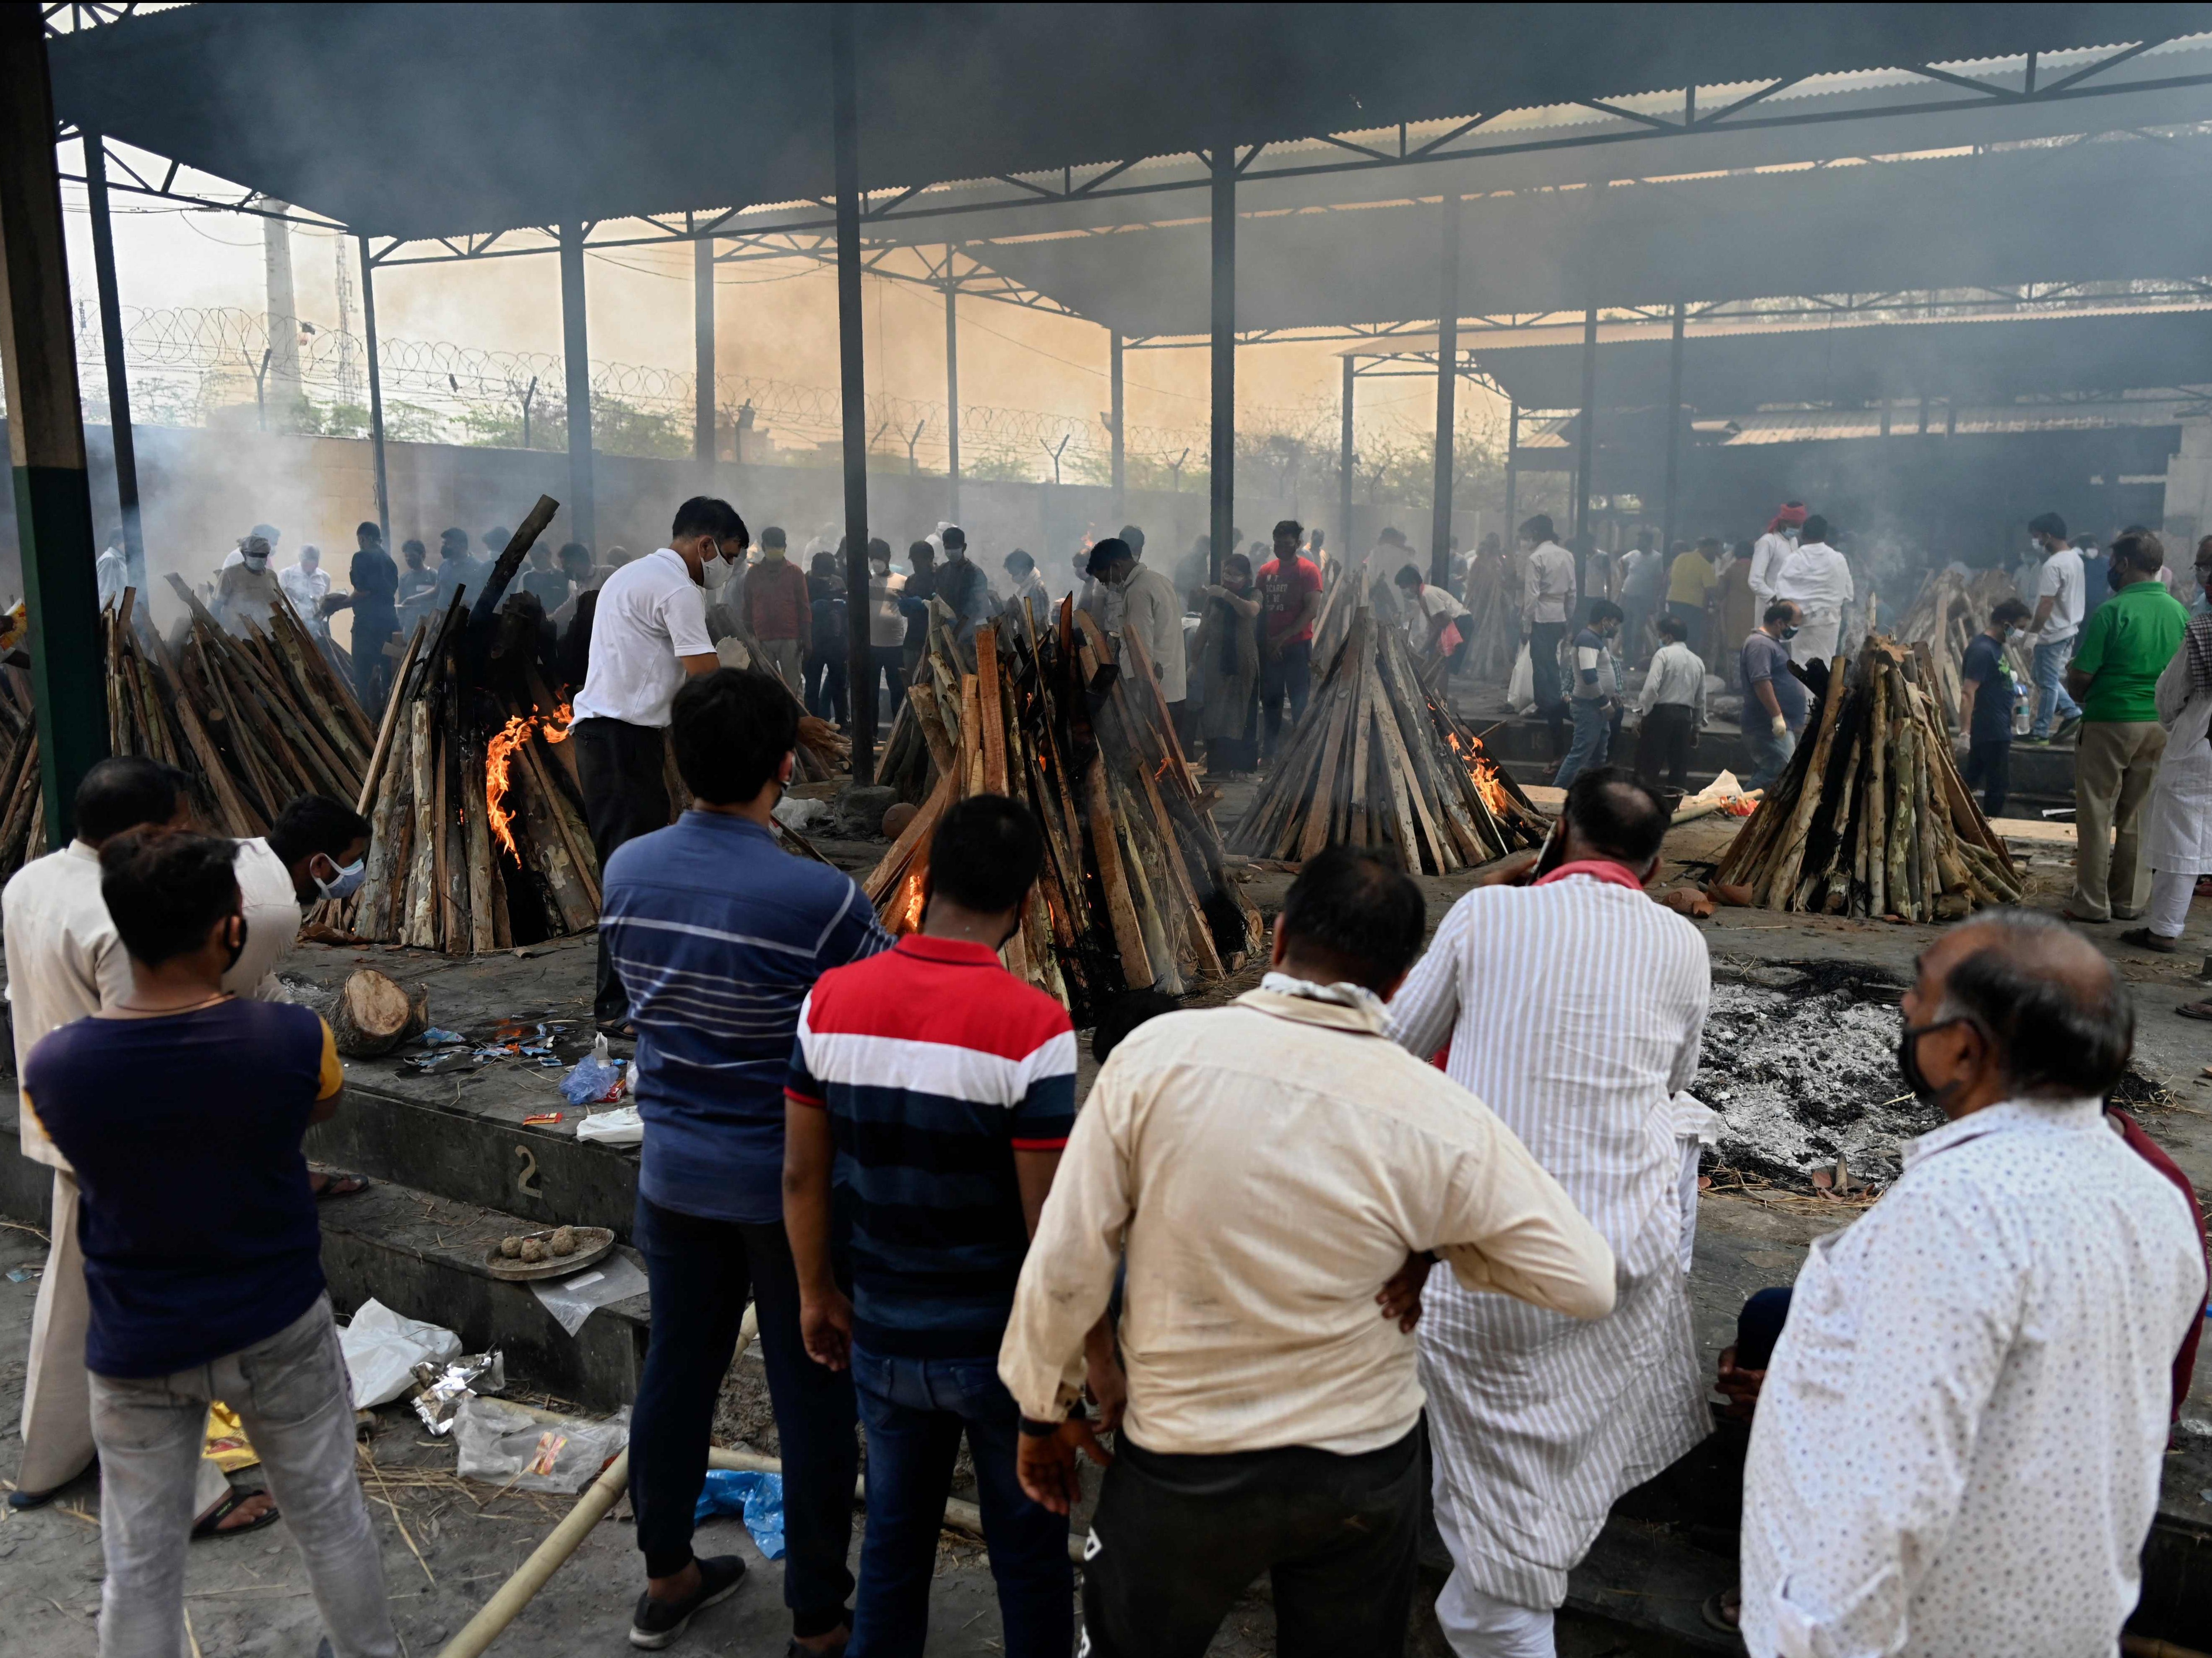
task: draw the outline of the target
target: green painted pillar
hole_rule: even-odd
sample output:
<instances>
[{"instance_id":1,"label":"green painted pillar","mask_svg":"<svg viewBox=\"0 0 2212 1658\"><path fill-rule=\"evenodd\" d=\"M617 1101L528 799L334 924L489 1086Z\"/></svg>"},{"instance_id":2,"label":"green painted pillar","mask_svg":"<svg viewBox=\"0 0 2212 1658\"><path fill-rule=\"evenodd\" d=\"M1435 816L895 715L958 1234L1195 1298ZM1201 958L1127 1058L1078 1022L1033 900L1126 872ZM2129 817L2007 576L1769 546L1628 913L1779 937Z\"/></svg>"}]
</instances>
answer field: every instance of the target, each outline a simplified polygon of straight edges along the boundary
<instances>
[{"instance_id":1,"label":"green painted pillar","mask_svg":"<svg viewBox=\"0 0 2212 1658\"><path fill-rule=\"evenodd\" d=\"M94 533L74 349L74 334L54 139L54 114L40 7L12 3L0 7L0 360L4 360L9 448L25 595L48 847L68 843L74 791L86 771L108 752Z\"/></svg>"}]
</instances>

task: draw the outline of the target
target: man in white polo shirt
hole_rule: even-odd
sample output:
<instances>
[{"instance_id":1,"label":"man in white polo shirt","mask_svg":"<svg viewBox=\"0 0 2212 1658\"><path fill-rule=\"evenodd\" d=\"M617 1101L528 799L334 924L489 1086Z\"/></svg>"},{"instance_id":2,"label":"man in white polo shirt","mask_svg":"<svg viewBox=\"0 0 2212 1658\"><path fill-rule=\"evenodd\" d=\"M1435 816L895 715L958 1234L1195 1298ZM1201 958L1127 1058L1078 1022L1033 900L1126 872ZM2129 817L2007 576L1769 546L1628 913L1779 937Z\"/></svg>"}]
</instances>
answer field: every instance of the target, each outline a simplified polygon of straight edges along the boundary
<instances>
[{"instance_id":1,"label":"man in white polo shirt","mask_svg":"<svg viewBox=\"0 0 2212 1658\"><path fill-rule=\"evenodd\" d=\"M750 540L747 527L733 507L718 498L696 497L685 501L674 516L670 545L625 564L606 578L599 592L584 686L574 700L573 735L588 823L600 867L628 839L668 826L671 813L665 779L665 737L674 695L687 676L709 673L720 665L705 623L706 594L720 590L744 558ZM624 1035L629 1006L601 933L594 1016L602 1030Z\"/></svg>"},{"instance_id":2,"label":"man in white polo shirt","mask_svg":"<svg viewBox=\"0 0 2212 1658\"><path fill-rule=\"evenodd\" d=\"M2063 519L2048 512L2035 518L2029 525L2032 542L2043 554L2033 599L2035 607L2027 639L2033 649L2033 674L2036 689L2035 709L2028 741L2040 743L2070 735L2080 724L2081 709L2064 687L2062 671L2071 658L2085 612L2085 573L2081 553L2072 546Z\"/></svg>"}]
</instances>

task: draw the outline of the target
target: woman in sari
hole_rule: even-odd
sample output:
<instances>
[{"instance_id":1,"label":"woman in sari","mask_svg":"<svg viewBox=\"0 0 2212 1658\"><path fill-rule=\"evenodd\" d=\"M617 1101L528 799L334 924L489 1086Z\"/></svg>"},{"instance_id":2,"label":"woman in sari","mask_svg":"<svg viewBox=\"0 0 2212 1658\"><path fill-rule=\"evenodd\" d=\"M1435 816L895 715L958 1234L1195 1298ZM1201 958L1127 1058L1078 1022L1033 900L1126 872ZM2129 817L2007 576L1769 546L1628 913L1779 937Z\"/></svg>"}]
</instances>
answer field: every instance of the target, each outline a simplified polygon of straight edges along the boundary
<instances>
[{"instance_id":1,"label":"woman in sari","mask_svg":"<svg viewBox=\"0 0 2212 1658\"><path fill-rule=\"evenodd\" d=\"M1206 740L1206 762L1210 771L1231 774L1248 774L1257 769L1258 677L1257 622L1260 608L1249 556L1232 553L1223 559L1220 585L1200 586L1196 591L1206 604L1195 640L1194 657L1203 683L1202 732Z\"/></svg>"}]
</instances>

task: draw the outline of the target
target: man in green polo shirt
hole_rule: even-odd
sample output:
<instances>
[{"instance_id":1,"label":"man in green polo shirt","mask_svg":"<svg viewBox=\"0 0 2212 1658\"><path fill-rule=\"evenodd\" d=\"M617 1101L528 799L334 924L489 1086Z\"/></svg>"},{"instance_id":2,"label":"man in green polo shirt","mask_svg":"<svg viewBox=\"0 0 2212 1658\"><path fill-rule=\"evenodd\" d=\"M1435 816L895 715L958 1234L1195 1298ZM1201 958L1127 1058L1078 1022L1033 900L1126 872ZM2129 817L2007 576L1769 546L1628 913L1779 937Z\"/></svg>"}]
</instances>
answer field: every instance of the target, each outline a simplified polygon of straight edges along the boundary
<instances>
[{"instance_id":1,"label":"man in green polo shirt","mask_svg":"<svg viewBox=\"0 0 2212 1658\"><path fill-rule=\"evenodd\" d=\"M2082 704L2075 765L2077 842L2075 887L2063 913L2070 921L2093 923L2138 917L2148 900L2148 875L2138 858L2139 819L2166 746L2166 734L2156 714L2155 684L2183 640L2189 613L2155 578L2166 561L2158 537L2139 531L2117 538L2111 554L2111 598L2084 624L2066 675L2067 690Z\"/></svg>"}]
</instances>

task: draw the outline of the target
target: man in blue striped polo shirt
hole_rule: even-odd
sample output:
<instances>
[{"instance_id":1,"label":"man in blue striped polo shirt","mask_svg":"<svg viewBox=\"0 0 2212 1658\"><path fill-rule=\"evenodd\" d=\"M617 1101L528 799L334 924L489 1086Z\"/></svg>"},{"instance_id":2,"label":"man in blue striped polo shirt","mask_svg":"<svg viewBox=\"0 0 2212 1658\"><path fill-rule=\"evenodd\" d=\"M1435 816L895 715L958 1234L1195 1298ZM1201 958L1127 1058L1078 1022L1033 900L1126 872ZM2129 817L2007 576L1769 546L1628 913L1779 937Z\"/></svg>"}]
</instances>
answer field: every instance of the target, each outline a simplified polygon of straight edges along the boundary
<instances>
[{"instance_id":1,"label":"man in blue striped polo shirt","mask_svg":"<svg viewBox=\"0 0 2212 1658\"><path fill-rule=\"evenodd\" d=\"M963 1431L970 1444L1008 1658L1066 1658L1073 1636L1066 1522L1024 1494L1016 1473L1020 1412L997 1374L997 1358L1024 1260L1075 1114L1076 1045L1066 1010L1006 971L996 952L1015 932L1043 855L1041 829L1023 805L984 794L952 806L933 835L923 927L889 952L823 975L801 1011L787 1088L785 1214L798 1269L806 1348L823 1366L851 1372L868 1439L867 1506L851 1658L921 1658L938 1533ZM850 1300L832 1272L832 1183L852 1266Z\"/></svg>"},{"instance_id":2,"label":"man in blue striped polo shirt","mask_svg":"<svg viewBox=\"0 0 2212 1658\"><path fill-rule=\"evenodd\" d=\"M809 1361L802 1345L797 1280L782 1222L783 1077L803 1000L822 972L882 950L890 943L858 886L836 868L787 855L775 841L770 813L791 774L798 711L787 692L763 674L722 669L685 683L672 706L672 751L692 805L674 825L628 841L606 861L601 930L638 1035L635 1096L645 1125L634 1241L646 1258L653 1303L651 1337L631 1430L630 1494L649 1582L629 1634L634 1646L665 1647L699 1610L735 1591L744 1569L738 1556L696 1560L690 1545L715 1404L749 1296L754 1302L783 1461L787 1546L783 1587L798 1652L836 1653L845 1643L852 1495L858 1460L851 1381Z\"/></svg>"}]
</instances>

